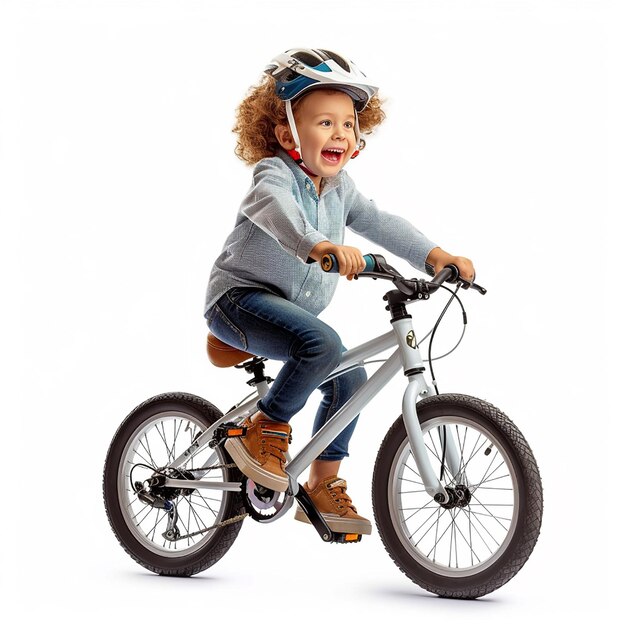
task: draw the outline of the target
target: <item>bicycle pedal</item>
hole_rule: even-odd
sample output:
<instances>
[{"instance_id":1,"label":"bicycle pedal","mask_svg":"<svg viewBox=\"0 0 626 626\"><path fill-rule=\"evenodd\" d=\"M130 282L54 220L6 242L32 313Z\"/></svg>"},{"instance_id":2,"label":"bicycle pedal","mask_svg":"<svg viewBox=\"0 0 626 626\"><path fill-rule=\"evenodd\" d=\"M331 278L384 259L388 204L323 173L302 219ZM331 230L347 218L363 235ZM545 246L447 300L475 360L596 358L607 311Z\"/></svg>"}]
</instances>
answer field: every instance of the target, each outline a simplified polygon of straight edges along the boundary
<instances>
[{"instance_id":1,"label":"bicycle pedal","mask_svg":"<svg viewBox=\"0 0 626 626\"><path fill-rule=\"evenodd\" d=\"M215 429L212 440L209 445L213 448L225 439L232 438L239 438L245 436L247 431L247 427L238 425L233 423L225 423Z\"/></svg>"},{"instance_id":2,"label":"bicycle pedal","mask_svg":"<svg viewBox=\"0 0 626 626\"><path fill-rule=\"evenodd\" d=\"M333 532L332 535L331 542L344 544L351 543L357 543L361 541L362 535L354 533L337 533Z\"/></svg>"}]
</instances>

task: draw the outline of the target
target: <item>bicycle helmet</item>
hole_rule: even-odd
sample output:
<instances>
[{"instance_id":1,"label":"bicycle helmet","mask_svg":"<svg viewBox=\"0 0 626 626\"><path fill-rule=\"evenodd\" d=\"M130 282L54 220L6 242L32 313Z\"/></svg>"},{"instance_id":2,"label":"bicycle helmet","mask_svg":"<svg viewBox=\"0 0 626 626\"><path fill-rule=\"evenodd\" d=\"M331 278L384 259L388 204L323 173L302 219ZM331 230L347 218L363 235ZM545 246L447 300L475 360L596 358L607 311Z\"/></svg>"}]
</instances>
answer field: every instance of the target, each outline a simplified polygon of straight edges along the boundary
<instances>
[{"instance_id":1,"label":"bicycle helmet","mask_svg":"<svg viewBox=\"0 0 626 626\"><path fill-rule=\"evenodd\" d=\"M299 48L289 50L275 57L265 69L265 73L276 79L276 95L285 102L286 112L291 132L296 145L294 150L288 152L300 165L304 165L300 153L300 142L292 109L292 101L314 89L329 88L341 91L350 96L354 103L355 111L355 131L357 148L351 158L355 158L364 145L364 141L360 137L360 131L358 123L358 113L366 107L370 99L378 90L357 67L354 63L337 53L328 50Z\"/></svg>"}]
</instances>

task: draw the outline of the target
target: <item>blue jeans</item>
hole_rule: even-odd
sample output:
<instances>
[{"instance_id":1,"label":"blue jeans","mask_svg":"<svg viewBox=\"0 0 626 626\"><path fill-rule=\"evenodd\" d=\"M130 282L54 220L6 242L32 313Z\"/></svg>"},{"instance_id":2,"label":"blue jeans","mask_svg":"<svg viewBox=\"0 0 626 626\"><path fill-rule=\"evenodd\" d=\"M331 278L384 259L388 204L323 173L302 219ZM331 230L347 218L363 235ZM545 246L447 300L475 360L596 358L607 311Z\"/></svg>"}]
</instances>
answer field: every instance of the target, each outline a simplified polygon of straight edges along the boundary
<instances>
[{"instance_id":1,"label":"blue jeans","mask_svg":"<svg viewBox=\"0 0 626 626\"><path fill-rule=\"evenodd\" d=\"M314 422L313 433L317 432L350 398L368 380L364 368L357 368L321 384L338 365L344 348L338 335L332 328L311 314L285 299L266 291L250 288L233 288L220 298L207 313L207 322L211 331L217 338L238 349L285 363L271 386L268 394L258 402L258 408L271 419L286 422L304 406L311 393L318 387L323 397ZM356 417L319 456L320 460L341 460L348 455L348 444L356 425Z\"/></svg>"}]
</instances>

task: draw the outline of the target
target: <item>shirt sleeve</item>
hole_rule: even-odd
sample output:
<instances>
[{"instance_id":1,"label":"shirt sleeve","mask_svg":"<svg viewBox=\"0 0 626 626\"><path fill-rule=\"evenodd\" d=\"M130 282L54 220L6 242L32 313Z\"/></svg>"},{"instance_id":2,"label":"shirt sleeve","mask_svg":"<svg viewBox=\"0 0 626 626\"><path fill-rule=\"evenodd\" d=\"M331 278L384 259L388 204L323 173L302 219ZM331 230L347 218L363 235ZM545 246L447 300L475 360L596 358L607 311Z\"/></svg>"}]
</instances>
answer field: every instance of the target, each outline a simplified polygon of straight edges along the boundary
<instances>
[{"instance_id":1,"label":"shirt sleeve","mask_svg":"<svg viewBox=\"0 0 626 626\"><path fill-rule=\"evenodd\" d=\"M291 172L285 172L266 158L255 165L252 185L241 206L242 214L268 235L276 241L289 253L306 263L313 247L327 238L313 227L306 218L292 191Z\"/></svg>"},{"instance_id":2,"label":"shirt sleeve","mask_svg":"<svg viewBox=\"0 0 626 626\"><path fill-rule=\"evenodd\" d=\"M350 177L346 173L345 177L346 187L346 205L348 209L346 224L351 230L409 262L412 266L426 273L426 259L431 250L438 246L427 237L407 220L399 216L379 210L374 201L366 198L356 188Z\"/></svg>"}]
</instances>

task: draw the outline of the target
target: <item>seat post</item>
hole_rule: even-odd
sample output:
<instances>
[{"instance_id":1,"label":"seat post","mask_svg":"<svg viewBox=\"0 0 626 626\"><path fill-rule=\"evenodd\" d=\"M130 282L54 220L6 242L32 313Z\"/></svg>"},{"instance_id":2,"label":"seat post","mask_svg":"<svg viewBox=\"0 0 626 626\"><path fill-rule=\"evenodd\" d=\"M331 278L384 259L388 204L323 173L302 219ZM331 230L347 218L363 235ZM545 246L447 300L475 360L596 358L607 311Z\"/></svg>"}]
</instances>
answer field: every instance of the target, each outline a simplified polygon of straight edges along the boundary
<instances>
[{"instance_id":1,"label":"seat post","mask_svg":"<svg viewBox=\"0 0 626 626\"><path fill-rule=\"evenodd\" d=\"M269 392L269 383L273 382L274 379L265 375L265 358L255 357L253 359L235 366L238 370L244 368L246 372L253 375L253 378L247 381L248 385L256 387L260 397L264 397Z\"/></svg>"}]
</instances>

